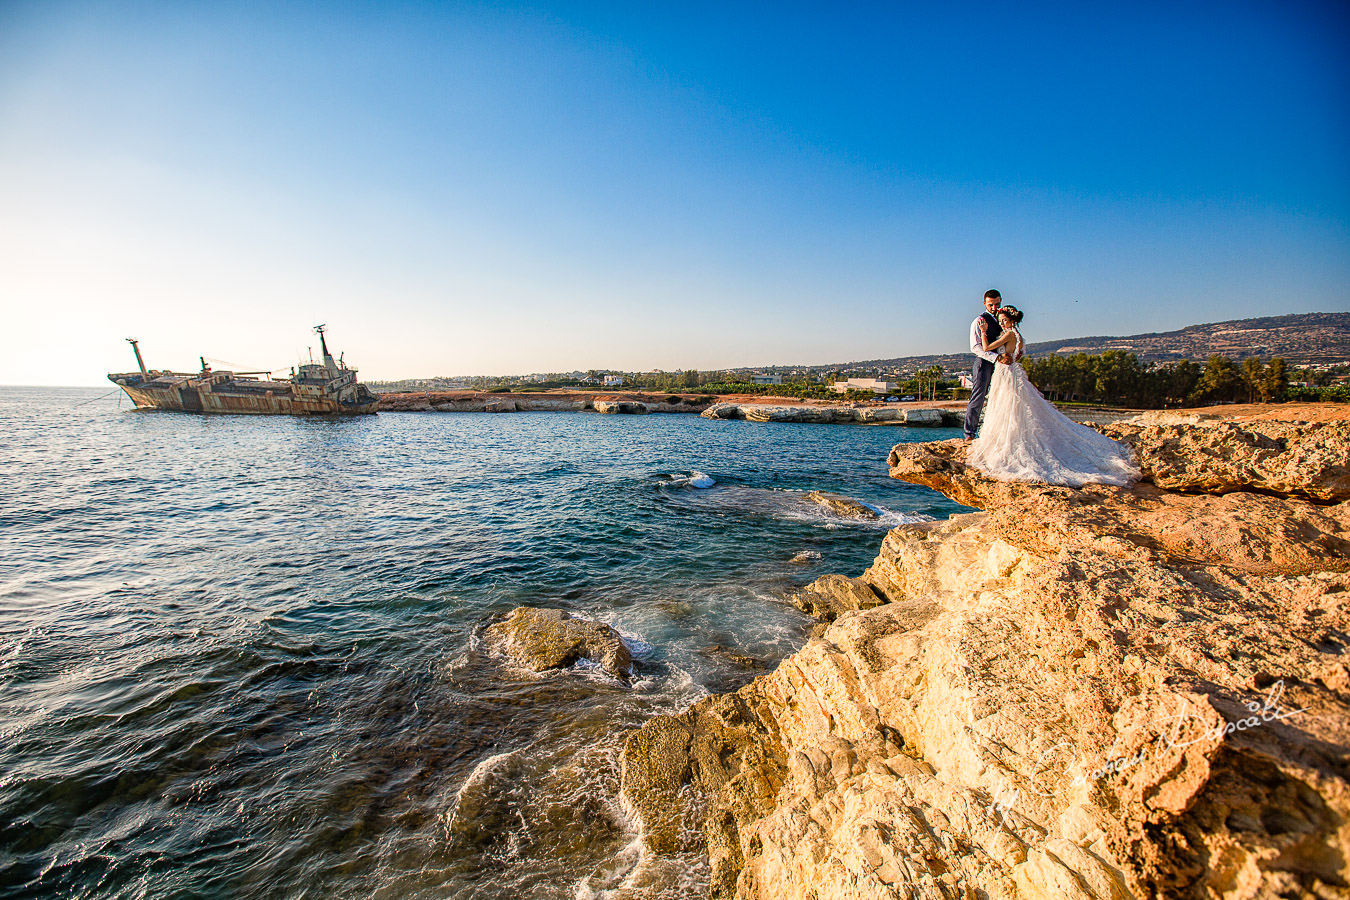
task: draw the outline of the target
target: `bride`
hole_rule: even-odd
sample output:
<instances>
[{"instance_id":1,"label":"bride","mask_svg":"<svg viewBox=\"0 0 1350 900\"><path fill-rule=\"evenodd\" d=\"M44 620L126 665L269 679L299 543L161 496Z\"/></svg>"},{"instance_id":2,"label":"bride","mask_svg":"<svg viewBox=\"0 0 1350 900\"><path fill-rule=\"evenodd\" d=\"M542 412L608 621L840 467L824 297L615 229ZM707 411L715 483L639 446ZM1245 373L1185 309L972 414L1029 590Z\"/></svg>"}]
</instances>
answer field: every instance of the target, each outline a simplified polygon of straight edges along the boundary
<instances>
[{"instance_id":1,"label":"bride","mask_svg":"<svg viewBox=\"0 0 1350 900\"><path fill-rule=\"evenodd\" d=\"M1017 327L1024 315L1013 306L1002 306L996 314L1003 332L983 349L1002 353L990 385L990 398L978 438L970 444L966 462L993 478L1010 481L1034 481L1077 488L1089 483L1127 485L1139 479L1141 472L1133 462L1130 449L1090 428L1074 423L1060 412L1039 393L1017 361L1026 347Z\"/></svg>"}]
</instances>

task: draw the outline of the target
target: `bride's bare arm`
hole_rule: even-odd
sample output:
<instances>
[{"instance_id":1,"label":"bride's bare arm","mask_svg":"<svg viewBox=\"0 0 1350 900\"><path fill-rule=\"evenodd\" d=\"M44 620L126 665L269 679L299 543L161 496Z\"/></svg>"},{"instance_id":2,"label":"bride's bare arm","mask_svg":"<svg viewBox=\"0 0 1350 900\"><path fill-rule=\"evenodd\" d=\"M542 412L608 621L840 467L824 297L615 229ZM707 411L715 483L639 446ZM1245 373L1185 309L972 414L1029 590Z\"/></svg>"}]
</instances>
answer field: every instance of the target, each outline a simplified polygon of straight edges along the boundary
<instances>
[{"instance_id":1,"label":"bride's bare arm","mask_svg":"<svg viewBox=\"0 0 1350 900\"><path fill-rule=\"evenodd\" d=\"M984 350L991 352L1008 346L1016 338L1016 332L1009 330L1001 334L998 338L991 342L986 341L983 347Z\"/></svg>"}]
</instances>

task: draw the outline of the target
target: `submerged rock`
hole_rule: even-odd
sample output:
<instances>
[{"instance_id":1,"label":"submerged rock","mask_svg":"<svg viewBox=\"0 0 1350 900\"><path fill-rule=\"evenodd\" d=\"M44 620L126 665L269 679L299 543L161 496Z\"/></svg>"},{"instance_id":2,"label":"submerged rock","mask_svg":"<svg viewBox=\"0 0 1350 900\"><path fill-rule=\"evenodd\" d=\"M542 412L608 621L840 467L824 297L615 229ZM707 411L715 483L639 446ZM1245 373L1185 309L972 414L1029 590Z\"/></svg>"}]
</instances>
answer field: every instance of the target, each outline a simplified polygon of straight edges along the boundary
<instances>
[{"instance_id":1,"label":"submerged rock","mask_svg":"<svg viewBox=\"0 0 1350 900\"><path fill-rule=\"evenodd\" d=\"M872 595L886 603L843 615L771 672L728 696L709 697L679 716L659 717L630 736L624 752L624 790L651 831L648 848L658 853L704 841L712 861L714 898L785 898L1225 898L1345 895L1350 869L1350 502L1329 505L1304 499L1334 482L1335 463L1315 454L1303 474L1258 453L1271 430L1263 424L1176 438L1176 445L1213 447L1207 462L1182 470L1221 473L1221 432L1232 437L1234 466L1261 475L1264 493L1182 494L1147 484L1079 489L992 481L966 467L961 441L897 446L891 456L892 474L985 510L891 529L871 567L859 577L822 579L812 586L821 597ZM1318 428L1286 442L1282 454L1318 445ZM1238 477L1187 477L1186 483L1225 489ZM1335 428L1323 432L1322 446L1333 446Z\"/></svg>"},{"instance_id":2,"label":"submerged rock","mask_svg":"<svg viewBox=\"0 0 1350 900\"><path fill-rule=\"evenodd\" d=\"M811 491L805 494L805 499L824 507L837 515L845 518L864 519L876 519L880 517L876 511L856 500L842 495L820 491Z\"/></svg>"},{"instance_id":3,"label":"submerged rock","mask_svg":"<svg viewBox=\"0 0 1350 900\"><path fill-rule=\"evenodd\" d=\"M765 669L764 663L753 657L738 652L733 649L717 643L700 651L701 655L709 658L725 660L743 669Z\"/></svg>"},{"instance_id":4,"label":"submerged rock","mask_svg":"<svg viewBox=\"0 0 1350 900\"><path fill-rule=\"evenodd\" d=\"M505 651L512 659L536 672L568 667L583 659L595 662L611 674L618 676L631 675L632 661L631 652L618 633L607 624L574 617L565 610L518 607L505 620L488 627L489 634L501 640Z\"/></svg>"},{"instance_id":5,"label":"submerged rock","mask_svg":"<svg viewBox=\"0 0 1350 900\"><path fill-rule=\"evenodd\" d=\"M712 897L734 897L737 877L745 861L736 823L767 813L784 780L783 750L762 698L750 690L750 685L735 693L709 696L678 716L657 716L627 738L622 751L621 775L624 797L642 821L644 843L657 855L707 849L712 872Z\"/></svg>"}]
</instances>

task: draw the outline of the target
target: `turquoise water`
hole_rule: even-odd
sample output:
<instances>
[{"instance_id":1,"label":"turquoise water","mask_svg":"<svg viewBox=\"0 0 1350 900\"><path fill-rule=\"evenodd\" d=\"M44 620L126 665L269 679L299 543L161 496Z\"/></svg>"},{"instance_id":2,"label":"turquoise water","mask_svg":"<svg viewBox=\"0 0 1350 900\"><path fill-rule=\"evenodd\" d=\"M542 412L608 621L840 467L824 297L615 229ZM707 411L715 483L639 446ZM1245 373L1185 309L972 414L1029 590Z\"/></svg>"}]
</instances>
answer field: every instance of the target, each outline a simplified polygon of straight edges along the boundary
<instances>
[{"instance_id":1,"label":"turquoise water","mask_svg":"<svg viewBox=\"0 0 1350 900\"><path fill-rule=\"evenodd\" d=\"M329 897L620 898L641 882L651 897L698 894L707 873L698 858L654 869L618 796L617 760L624 733L654 714L679 711L706 693L734 689L802 645L811 623L782 600L789 591L826 572L860 573L873 559L887 524L958 509L936 493L886 478L885 457L892 443L956 436L954 430L744 423L675 415L517 414L390 414L339 421L131 412L98 389L0 388L0 744L0 892L9 897ZM539 677L498 658L484 638L485 627L518 605L556 606L615 625L637 653L635 677L627 683L586 667ZM881 525L838 520L801 498L813 488L847 494L884 512ZM689 486L696 472L712 476L712 488Z\"/></svg>"}]
</instances>

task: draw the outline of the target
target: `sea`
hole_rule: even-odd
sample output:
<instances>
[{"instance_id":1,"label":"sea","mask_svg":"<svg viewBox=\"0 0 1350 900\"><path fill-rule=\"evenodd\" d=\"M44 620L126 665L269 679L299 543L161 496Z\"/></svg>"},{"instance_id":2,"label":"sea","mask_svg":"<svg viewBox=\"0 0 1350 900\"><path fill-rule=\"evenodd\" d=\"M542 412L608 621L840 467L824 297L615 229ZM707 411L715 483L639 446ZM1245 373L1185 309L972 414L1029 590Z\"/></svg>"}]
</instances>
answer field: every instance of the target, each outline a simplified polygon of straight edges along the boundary
<instances>
[{"instance_id":1,"label":"sea","mask_svg":"<svg viewBox=\"0 0 1350 900\"><path fill-rule=\"evenodd\" d=\"M786 599L823 573L859 574L872 562L887 528L961 510L933 491L887 478L886 456L892 444L955 437L958 430L706 420L693 415L394 413L337 420L131 411L125 398L96 388L0 388L0 897L87 898L482 898L486 900L697 897L707 894L705 858L651 859L618 786L623 738L654 715L678 713L707 694L735 690L803 646L813 623ZM501 655L485 630L518 606L555 607L614 626L636 655L633 678L614 678L593 665L536 675ZM879 512L876 521L843 520L804 498L811 489L846 494Z\"/></svg>"}]
</instances>

